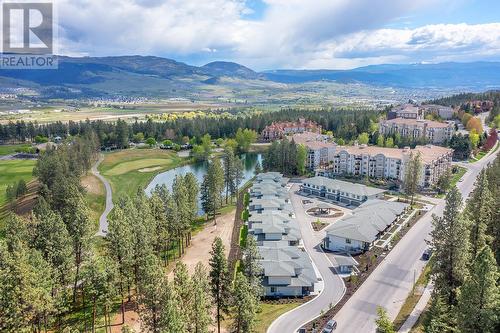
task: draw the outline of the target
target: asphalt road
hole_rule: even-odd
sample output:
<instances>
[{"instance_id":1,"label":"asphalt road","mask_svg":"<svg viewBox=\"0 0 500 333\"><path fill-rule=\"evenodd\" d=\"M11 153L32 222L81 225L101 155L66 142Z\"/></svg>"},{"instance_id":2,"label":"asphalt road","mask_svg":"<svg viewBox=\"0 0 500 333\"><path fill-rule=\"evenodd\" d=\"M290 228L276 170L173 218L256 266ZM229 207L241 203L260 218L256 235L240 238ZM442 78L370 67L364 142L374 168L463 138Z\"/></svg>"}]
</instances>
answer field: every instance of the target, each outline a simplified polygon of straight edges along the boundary
<instances>
[{"instance_id":1,"label":"asphalt road","mask_svg":"<svg viewBox=\"0 0 500 333\"><path fill-rule=\"evenodd\" d=\"M292 193L298 190L298 185L294 184L290 190L290 195L302 236L304 247L313 261L322 277L324 283L324 287L320 294L310 301L284 314L274 321L268 329L266 333L287 333L296 332L300 327L321 314L322 310L327 311L330 305L335 305L342 297L345 291L345 287L343 281L336 273L332 263L320 247L323 238L324 232L314 232L302 206L301 200L304 198Z\"/></svg>"},{"instance_id":2,"label":"asphalt road","mask_svg":"<svg viewBox=\"0 0 500 333\"><path fill-rule=\"evenodd\" d=\"M107 217L113 208L114 207L112 199L112 191L110 183L99 173L98 168L99 164L103 161L104 157L101 155L98 161L93 165L91 170L94 175L104 184L106 193L105 208L104 212L101 215L99 219L99 231L95 234L98 236L105 236L108 231L108 224Z\"/></svg>"},{"instance_id":3,"label":"asphalt road","mask_svg":"<svg viewBox=\"0 0 500 333\"><path fill-rule=\"evenodd\" d=\"M414 280L419 274L426 263L420 259L422 254L426 247L425 239L429 239L431 227L432 214L441 215L444 208L444 200L438 199L424 198L436 203L433 209L422 218L401 240L337 314L335 318L338 324L337 331L344 333L375 332L376 328L375 322L377 306L382 306L387 310L390 318L394 319L413 286ZM496 153L484 157L477 163L463 164L469 169L457 185L465 200L471 191L478 174L488 163L494 160Z\"/></svg>"}]
</instances>

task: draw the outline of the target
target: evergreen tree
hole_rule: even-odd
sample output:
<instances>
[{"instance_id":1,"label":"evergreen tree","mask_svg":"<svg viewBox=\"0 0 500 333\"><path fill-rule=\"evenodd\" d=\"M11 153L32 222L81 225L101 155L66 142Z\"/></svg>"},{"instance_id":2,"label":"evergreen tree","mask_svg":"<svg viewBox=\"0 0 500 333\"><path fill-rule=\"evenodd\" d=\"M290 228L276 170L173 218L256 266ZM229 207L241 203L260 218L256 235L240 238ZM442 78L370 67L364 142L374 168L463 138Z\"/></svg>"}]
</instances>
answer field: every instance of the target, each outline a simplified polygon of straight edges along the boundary
<instances>
[{"instance_id":1,"label":"evergreen tree","mask_svg":"<svg viewBox=\"0 0 500 333\"><path fill-rule=\"evenodd\" d=\"M230 191L232 196L236 196L237 198L238 194L239 188L244 177L244 169L243 160L239 158L236 157L235 159L233 171L233 181L231 185Z\"/></svg>"},{"instance_id":2,"label":"evergreen tree","mask_svg":"<svg viewBox=\"0 0 500 333\"><path fill-rule=\"evenodd\" d=\"M224 173L219 159L214 157L209 164L208 168L207 173L204 178L201 188L201 194L202 206L207 215L207 219L210 212L215 220L217 210L221 207L222 201L222 192L224 188L224 179L223 175Z\"/></svg>"},{"instance_id":3,"label":"evergreen tree","mask_svg":"<svg viewBox=\"0 0 500 333\"><path fill-rule=\"evenodd\" d=\"M109 317L111 308L114 302L114 298L118 293L115 287L117 282L116 275L116 267L113 262L106 258L93 253L85 263L82 270L82 280L85 296L90 299L92 308L92 320L91 322L92 332L95 332L96 328L96 319L99 306L103 308L104 312L105 327L111 325L111 321Z\"/></svg>"},{"instance_id":4,"label":"evergreen tree","mask_svg":"<svg viewBox=\"0 0 500 333\"><path fill-rule=\"evenodd\" d=\"M233 151L229 146L224 149L223 164L224 162L224 180L225 188L226 204L228 203L228 199L230 195L230 191L232 188L234 183L235 167L235 162L236 158Z\"/></svg>"},{"instance_id":5,"label":"evergreen tree","mask_svg":"<svg viewBox=\"0 0 500 333\"><path fill-rule=\"evenodd\" d=\"M498 285L499 274L495 259L489 246L484 246L478 252L471 267L470 274L466 279L460 290L458 306L458 327L460 327L460 332L467 333L483 332L485 333L496 332L500 324L500 289Z\"/></svg>"},{"instance_id":6,"label":"evergreen tree","mask_svg":"<svg viewBox=\"0 0 500 333\"><path fill-rule=\"evenodd\" d=\"M193 297L190 314L191 316L189 321L191 326L191 331L195 333L208 333L212 320L211 314L212 302L209 292L210 286L206 270L202 263L199 262L196 266L194 273L192 276L192 291Z\"/></svg>"},{"instance_id":7,"label":"evergreen tree","mask_svg":"<svg viewBox=\"0 0 500 333\"><path fill-rule=\"evenodd\" d=\"M212 294L216 307L217 331L220 333L220 321L224 319L223 314L228 313L230 302L230 287L231 281L228 270L228 265L223 244L221 238L216 237L212 245L211 256L209 263L210 265L210 285Z\"/></svg>"},{"instance_id":8,"label":"evergreen tree","mask_svg":"<svg viewBox=\"0 0 500 333\"><path fill-rule=\"evenodd\" d=\"M258 304L252 292L252 287L243 273L238 272L236 276L232 298L233 320L233 328L235 332L248 333L253 332L256 324L256 315Z\"/></svg>"},{"instance_id":9,"label":"evergreen tree","mask_svg":"<svg viewBox=\"0 0 500 333\"><path fill-rule=\"evenodd\" d=\"M242 260L243 266L243 271L246 278L248 282L251 287L252 292L256 299L259 299L262 295L262 285L261 287L263 269L259 262L261 256L257 246L257 242L253 236L249 235L246 241L245 249L244 247L243 252Z\"/></svg>"},{"instance_id":10,"label":"evergreen tree","mask_svg":"<svg viewBox=\"0 0 500 333\"><path fill-rule=\"evenodd\" d=\"M132 232L131 227L121 206L115 206L109 219L108 232L107 237L109 241L110 253L113 259L116 261L118 270L118 284L119 290L122 300L121 309L123 322L125 320L124 315L125 315L124 308L123 299L125 291L125 286L127 286L129 300L130 302L131 295L130 291L132 278L132 260L131 260L133 251Z\"/></svg>"},{"instance_id":11,"label":"evergreen tree","mask_svg":"<svg viewBox=\"0 0 500 333\"><path fill-rule=\"evenodd\" d=\"M432 274L435 286L435 290L438 295L443 297L449 307L456 305L456 294L464 279L465 274L467 270L468 252L468 244L464 240L468 239L467 224L463 217L460 216L461 202L461 194L455 186L449 192L446 197L446 204L442 218L433 216L433 229L431 233L431 245L434 249L433 261L431 262Z\"/></svg>"},{"instance_id":12,"label":"evergreen tree","mask_svg":"<svg viewBox=\"0 0 500 333\"><path fill-rule=\"evenodd\" d=\"M431 304L428 311L425 315L423 322L424 332L427 333L441 333L456 332L455 328L456 324L453 320L453 316L451 316L449 308L438 294L434 293L432 297Z\"/></svg>"},{"instance_id":13,"label":"evergreen tree","mask_svg":"<svg viewBox=\"0 0 500 333\"><path fill-rule=\"evenodd\" d=\"M296 163L296 168L298 175L304 175L306 171L307 150L307 149L304 145L300 144L298 146L297 144Z\"/></svg>"},{"instance_id":14,"label":"evergreen tree","mask_svg":"<svg viewBox=\"0 0 500 333\"><path fill-rule=\"evenodd\" d=\"M142 277L140 281L138 297L139 309L139 313L142 324L145 328L151 332L156 333L164 332L163 327L168 323L162 322L162 317L164 314L164 309L167 305L166 297L167 293L167 288L169 288L164 269L160 264L157 257L151 254L146 258L144 267L142 271Z\"/></svg>"},{"instance_id":15,"label":"evergreen tree","mask_svg":"<svg viewBox=\"0 0 500 333\"><path fill-rule=\"evenodd\" d=\"M413 207L414 198L419 186L421 176L422 168L422 162L421 158L420 153L415 154L411 153L407 161L405 166L404 187L405 194L411 198L411 204Z\"/></svg>"},{"instance_id":16,"label":"evergreen tree","mask_svg":"<svg viewBox=\"0 0 500 333\"><path fill-rule=\"evenodd\" d=\"M486 232L492 216L493 200L490 190L486 172L482 170L475 184L474 190L471 194L466 206L465 212L470 222L470 249L472 258L475 257L479 249L486 245L489 238Z\"/></svg>"},{"instance_id":17,"label":"evergreen tree","mask_svg":"<svg viewBox=\"0 0 500 333\"><path fill-rule=\"evenodd\" d=\"M192 318L192 312L191 314L194 299L194 295L193 284L189 276L186 265L183 262L179 261L176 264L174 271L174 279L173 284L171 287L175 289L175 292L179 299L178 304L182 310L180 314L183 318L183 321L187 323L190 318Z\"/></svg>"}]
</instances>

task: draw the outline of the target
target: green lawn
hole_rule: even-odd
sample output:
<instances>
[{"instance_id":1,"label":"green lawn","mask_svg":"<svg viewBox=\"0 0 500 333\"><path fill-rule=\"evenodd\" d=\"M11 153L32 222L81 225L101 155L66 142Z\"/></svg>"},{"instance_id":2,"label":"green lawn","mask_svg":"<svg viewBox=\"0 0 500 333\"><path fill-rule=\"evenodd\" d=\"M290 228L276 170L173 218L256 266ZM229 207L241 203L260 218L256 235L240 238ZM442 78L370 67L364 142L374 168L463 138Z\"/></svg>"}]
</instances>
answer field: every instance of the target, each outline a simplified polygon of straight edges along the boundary
<instances>
[{"instance_id":1,"label":"green lawn","mask_svg":"<svg viewBox=\"0 0 500 333\"><path fill-rule=\"evenodd\" d=\"M0 163L0 208L6 203L7 199L5 191L8 185L18 182L21 178L28 182L33 178L32 174L34 165L36 164L36 160L2 160Z\"/></svg>"},{"instance_id":2,"label":"green lawn","mask_svg":"<svg viewBox=\"0 0 500 333\"><path fill-rule=\"evenodd\" d=\"M31 147L31 145L29 144L19 144L15 145L0 145L0 156L9 155L14 153L17 151L22 151Z\"/></svg>"},{"instance_id":3,"label":"green lawn","mask_svg":"<svg viewBox=\"0 0 500 333\"><path fill-rule=\"evenodd\" d=\"M487 154L487 152L481 151L477 153L474 157L475 158L469 158L469 163L473 163L480 160L482 158Z\"/></svg>"},{"instance_id":4,"label":"green lawn","mask_svg":"<svg viewBox=\"0 0 500 333\"><path fill-rule=\"evenodd\" d=\"M450 186L451 188L455 186L465 173L466 173L467 169L463 167L458 167L458 171L455 174L454 173L450 182Z\"/></svg>"},{"instance_id":5,"label":"green lawn","mask_svg":"<svg viewBox=\"0 0 500 333\"><path fill-rule=\"evenodd\" d=\"M281 315L297 307L303 303L300 302L290 302L292 303L281 304L277 304L261 303L261 311L257 315L257 323L255 331L257 333L265 333L267 329L275 319L276 319Z\"/></svg>"},{"instance_id":6,"label":"green lawn","mask_svg":"<svg viewBox=\"0 0 500 333\"><path fill-rule=\"evenodd\" d=\"M133 196L139 188L141 189L145 188L155 175L161 172L171 169L189 162L191 159L178 157L175 152L168 151L157 149L129 149L105 154L105 160L99 165L99 170L103 176L107 178L111 185L113 190L113 199L116 200L123 195Z\"/></svg>"}]
</instances>

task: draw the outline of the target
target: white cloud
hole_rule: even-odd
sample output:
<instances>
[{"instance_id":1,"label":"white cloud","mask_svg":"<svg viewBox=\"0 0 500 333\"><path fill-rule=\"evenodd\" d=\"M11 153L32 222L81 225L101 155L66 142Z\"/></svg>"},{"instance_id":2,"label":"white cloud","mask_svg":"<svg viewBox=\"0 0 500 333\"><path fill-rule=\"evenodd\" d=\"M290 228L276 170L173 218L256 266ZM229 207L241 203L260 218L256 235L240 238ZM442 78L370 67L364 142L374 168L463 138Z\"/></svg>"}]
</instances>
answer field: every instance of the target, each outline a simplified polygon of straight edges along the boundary
<instances>
[{"instance_id":1,"label":"white cloud","mask_svg":"<svg viewBox=\"0 0 500 333\"><path fill-rule=\"evenodd\" d=\"M251 11L242 0L60 0L59 5L59 20L61 28L59 50L64 54L112 55L133 54L168 56L175 58L183 58L235 60L256 69L273 68L349 68L370 64L394 62L487 60L500 60L500 23L470 25L466 24L448 24L428 25L412 29L385 28L422 9L450 3L451 0L424 0L411 2L398 0L264 0L267 8L261 20L244 20L244 15Z\"/></svg>"}]
</instances>

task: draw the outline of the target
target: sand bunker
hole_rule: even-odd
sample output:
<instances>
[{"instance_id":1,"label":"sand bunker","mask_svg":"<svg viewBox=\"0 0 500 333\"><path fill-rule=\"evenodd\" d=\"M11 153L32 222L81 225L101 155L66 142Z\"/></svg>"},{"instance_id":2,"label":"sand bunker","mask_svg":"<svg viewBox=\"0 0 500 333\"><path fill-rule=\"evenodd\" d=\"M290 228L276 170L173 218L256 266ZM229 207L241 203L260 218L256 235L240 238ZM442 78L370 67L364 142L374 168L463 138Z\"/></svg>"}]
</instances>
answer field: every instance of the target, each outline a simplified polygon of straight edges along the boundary
<instances>
[{"instance_id":1,"label":"sand bunker","mask_svg":"<svg viewBox=\"0 0 500 333\"><path fill-rule=\"evenodd\" d=\"M157 166L155 167L144 168L137 170L142 173L152 172L158 170L162 168L161 166Z\"/></svg>"}]
</instances>

